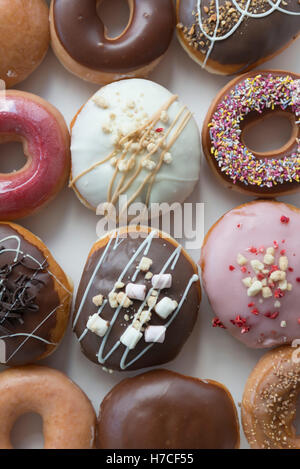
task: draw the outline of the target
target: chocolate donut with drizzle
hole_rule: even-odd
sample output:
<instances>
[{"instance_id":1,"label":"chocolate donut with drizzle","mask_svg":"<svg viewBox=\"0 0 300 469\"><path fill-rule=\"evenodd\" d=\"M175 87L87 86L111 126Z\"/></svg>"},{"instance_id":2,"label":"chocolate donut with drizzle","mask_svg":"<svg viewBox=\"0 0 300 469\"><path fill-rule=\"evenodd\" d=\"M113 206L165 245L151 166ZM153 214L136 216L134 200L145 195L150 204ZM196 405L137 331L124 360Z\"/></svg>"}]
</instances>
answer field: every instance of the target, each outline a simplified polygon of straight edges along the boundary
<instances>
[{"instance_id":1,"label":"chocolate donut with drizzle","mask_svg":"<svg viewBox=\"0 0 300 469\"><path fill-rule=\"evenodd\" d=\"M210 72L227 75L245 72L272 58L284 49L300 35L300 6L298 0L254 0L177 0L177 29L179 41L192 59Z\"/></svg>"},{"instance_id":2,"label":"chocolate donut with drizzle","mask_svg":"<svg viewBox=\"0 0 300 469\"><path fill-rule=\"evenodd\" d=\"M50 18L52 47L58 58L68 70L85 80L99 84L105 84L123 78L147 76L160 61L166 52L170 44L175 26L175 11L172 0L127 0L130 11L130 17L127 25L123 32L117 37L113 38L108 37L107 31L98 13L98 8L102 0L52 0L50 11Z\"/></svg>"},{"instance_id":3,"label":"chocolate donut with drizzle","mask_svg":"<svg viewBox=\"0 0 300 469\"><path fill-rule=\"evenodd\" d=\"M0 227L0 363L11 366L16 366L31 363L47 356L56 349L64 334L68 320L71 302L72 288L66 276L43 243L31 233L18 225L1 222Z\"/></svg>"},{"instance_id":4,"label":"chocolate donut with drizzle","mask_svg":"<svg viewBox=\"0 0 300 469\"><path fill-rule=\"evenodd\" d=\"M175 358L191 333L197 317L201 296L201 291L197 267L181 246L173 239L164 233L143 226L138 232L135 226L129 226L110 233L95 243L89 255L78 290L73 320L73 326L83 352L90 360L106 368L122 371L133 370L165 363Z\"/></svg>"},{"instance_id":5,"label":"chocolate donut with drizzle","mask_svg":"<svg viewBox=\"0 0 300 469\"><path fill-rule=\"evenodd\" d=\"M163 87L151 81L139 79L131 79L113 83L104 87L97 92L78 113L71 124L72 134L71 144L72 166L70 186L74 189L80 200L89 208L93 210L107 202L118 208L119 212L125 213L133 202L140 202L149 207L153 204L181 202L190 195L199 178L201 153L199 131L190 111L178 101L178 97Z\"/></svg>"},{"instance_id":6,"label":"chocolate donut with drizzle","mask_svg":"<svg viewBox=\"0 0 300 469\"><path fill-rule=\"evenodd\" d=\"M151 371L129 379L125 379L115 386L104 399L100 408L97 429L97 448L102 449L230 449L239 448L239 425L236 407L228 390L220 383L210 380L203 380L160 369Z\"/></svg>"}]
</instances>

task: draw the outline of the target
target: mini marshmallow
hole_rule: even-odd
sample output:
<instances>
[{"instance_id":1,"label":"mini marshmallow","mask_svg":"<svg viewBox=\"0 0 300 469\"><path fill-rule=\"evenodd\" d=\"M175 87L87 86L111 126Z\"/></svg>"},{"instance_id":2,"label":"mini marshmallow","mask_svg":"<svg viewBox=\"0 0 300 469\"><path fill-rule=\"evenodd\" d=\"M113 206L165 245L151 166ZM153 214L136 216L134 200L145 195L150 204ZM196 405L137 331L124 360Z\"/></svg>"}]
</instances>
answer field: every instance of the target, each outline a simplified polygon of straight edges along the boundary
<instances>
[{"instance_id":1,"label":"mini marshmallow","mask_svg":"<svg viewBox=\"0 0 300 469\"><path fill-rule=\"evenodd\" d=\"M144 335L132 326L129 326L122 335L120 339L120 342L131 350L134 349L137 344L142 337Z\"/></svg>"},{"instance_id":2,"label":"mini marshmallow","mask_svg":"<svg viewBox=\"0 0 300 469\"><path fill-rule=\"evenodd\" d=\"M175 310L177 306L177 302L168 297L164 297L157 303L155 307L155 311L161 318L165 319Z\"/></svg>"},{"instance_id":3,"label":"mini marshmallow","mask_svg":"<svg viewBox=\"0 0 300 469\"><path fill-rule=\"evenodd\" d=\"M126 285L126 294L130 299L134 299L142 301L144 301L146 294L146 286L141 284L138 284L130 283Z\"/></svg>"},{"instance_id":4,"label":"mini marshmallow","mask_svg":"<svg viewBox=\"0 0 300 469\"><path fill-rule=\"evenodd\" d=\"M160 290L166 288L170 288L172 284L172 275L170 274L157 274L159 275L154 275L152 278L152 287Z\"/></svg>"},{"instance_id":5,"label":"mini marshmallow","mask_svg":"<svg viewBox=\"0 0 300 469\"><path fill-rule=\"evenodd\" d=\"M162 326L148 326L145 331L145 342L163 343L165 339L166 327Z\"/></svg>"},{"instance_id":6,"label":"mini marshmallow","mask_svg":"<svg viewBox=\"0 0 300 469\"><path fill-rule=\"evenodd\" d=\"M86 326L90 331L94 333L100 337L103 337L107 331L109 326L109 322L105 320L98 316L98 314L93 314L95 315L90 316L87 322Z\"/></svg>"}]
</instances>

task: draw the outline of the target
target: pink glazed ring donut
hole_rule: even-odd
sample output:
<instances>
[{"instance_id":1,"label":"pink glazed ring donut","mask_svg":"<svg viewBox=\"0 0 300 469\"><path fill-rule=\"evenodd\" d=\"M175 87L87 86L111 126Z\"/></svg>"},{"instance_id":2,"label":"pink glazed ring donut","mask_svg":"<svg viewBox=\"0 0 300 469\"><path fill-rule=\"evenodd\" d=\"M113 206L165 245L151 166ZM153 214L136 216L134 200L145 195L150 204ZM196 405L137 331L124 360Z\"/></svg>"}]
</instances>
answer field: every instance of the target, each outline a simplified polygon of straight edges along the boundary
<instances>
[{"instance_id":1,"label":"pink glazed ring donut","mask_svg":"<svg viewBox=\"0 0 300 469\"><path fill-rule=\"evenodd\" d=\"M53 198L64 185L68 177L70 169L70 139L68 129L63 117L58 110L49 103L41 98L32 94L14 90L3 92L0 97L0 144L13 141L21 142L27 161L24 167L17 171L7 174L0 173L0 220L11 220L24 217L38 210Z\"/></svg>"}]
</instances>

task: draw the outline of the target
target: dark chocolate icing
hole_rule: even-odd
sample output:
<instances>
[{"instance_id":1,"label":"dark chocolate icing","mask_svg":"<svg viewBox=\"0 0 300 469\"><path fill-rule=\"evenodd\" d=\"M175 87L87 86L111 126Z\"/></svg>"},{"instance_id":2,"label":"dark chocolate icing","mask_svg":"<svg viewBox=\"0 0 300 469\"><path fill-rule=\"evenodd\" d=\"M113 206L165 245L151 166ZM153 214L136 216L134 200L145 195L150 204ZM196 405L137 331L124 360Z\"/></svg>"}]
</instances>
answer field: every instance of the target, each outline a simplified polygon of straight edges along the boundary
<instances>
[{"instance_id":1,"label":"dark chocolate icing","mask_svg":"<svg viewBox=\"0 0 300 469\"><path fill-rule=\"evenodd\" d=\"M31 363L41 356L46 350L48 344L36 338L27 337L29 333L51 342L50 333L56 324L56 314L50 315L60 304L58 295L54 288L53 278L47 271L47 261L41 251L26 240L15 230L7 224L0 224L0 339L4 340L6 351L6 364L12 366L21 365ZM32 259L25 255L29 255L41 264L42 268ZM3 338L5 336L11 336L15 334L25 334L19 336ZM18 238L20 242L20 252L18 252ZM9 239L3 240L8 237L18 237ZM8 248L12 252L6 252ZM49 314L49 319L45 320Z\"/></svg>"},{"instance_id":2,"label":"dark chocolate icing","mask_svg":"<svg viewBox=\"0 0 300 469\"><path fill-rule=\"evenodd\" d=\"M58 38L69 55L77 62L91 69L106 72L125 72L144 67L164 54L170 43L175 25L175 11L171 0L133 0L133 11L129 25L119 37L112 40L105 36L105 26L97 14L97 0L54 0L53 12L56 31Z\"/></svg>"},{"instance_id":3,"label":"dark chocolate icing","mask_svg":"<svg viewBox=\"0 0 300 469\"><path fill-rule=\"evenodd\" d=\"M203 381L165 370L154 370L129 379L124 380L116 386L112 390L104 399L101 405L98 423L97 446L102 449L232 449L239 446L239 428L236 409L231 398L223 387L212 382Z\"/></svg>"},{"instance_id":4,"label":"dark chocolate icing","mask_svg":"<svg viewBox=\"0 0 300 469\"><path fill-rule=\"evenodd\" d=\"M240 25L228 38L215 43L209 58L217 62L222 65L235 65L240 64L242 68L240 72L264 58L272 55L287 44L300 33L300 15L291 15L280 11L276 11L262 18L255 18L245 17ZM189 29L195 24L196 34L200 32L193 12L197 11L197 0L184 0L180 2L178 21ZM297 0L286 0L287 5L280 4L280 7L285 10L300 13L300 6ZM266 11L272 7L266 0L256 1L255 6L252 0L252 13L257 7L257 13L261 13L261 5ZM204 8L208 8L211 4L211 0L202 0L202 17L203 19L212 17L204 13ZM228 11L235 7L229 0L219 0L219 6L225 6ZM245 2L237 2L241 8L245 8ZM198 37L197 42L203 41L203 37ZM211 22L212 27L217 23ZM198 50L201 51L201 45Z\"/></svg>"},{"instance_id":5,"label":"dark chocolate icing","mask_svg":"<svg viewBox=\"0 0 300 469\"><path fill-rule=\"evenodd\" d=\"M122 240L120 245L113 250L115 239L111 244L106 256L91 285L79 315L78 311L90 280L104 251L105 247L99 248L89 257L83 272L76 299L74 317L76 335L79 339L84 332L89 317L97 312L98 308L92 302L93 297L101 293L106 299L113 288L119 276L145 238L134 239L129 236ZM125 369L127 370L140 369L146 367L163 364L175 358L191 333L197 317L200 301L200 285L197 281L192 284L185 301L174 321L167 329L164 343L156 343L141 357ZM179 303L190 280L195 273L194 267L181 251L174 270L169 268L165 271L172 274L172 287L162 290L158 300L166 295ZM176 247L164 238L154 238L147 255L153 262L150 270L154 274L158 274L168 259L175 251ZM126 313L131 319L143 302L133 299L133 305L128 309L122 308L115 323L112 328L103 352L105 356L118 341L132 321L123 319ZM92 361L99 364L97 355L103 338L89 331L80 342L84 354ZM126 348L122 343L101 366L122 371L120 365L121 359ZM127 364L149 345L142 337L134 349L129 352L126 362ZM138 264L144 255L143 250L129 268L123 280L125 285L130 282ZM110 322L116 310L107 303L101 313L101 318ZM140 271L134 283L146 285L148 292L151 286L151 280L145 280L145 273ZM164 325L168 320L161 319L153 310L149 325ZM148 309L146 304L144 310Z\"/></svg>"}]
</instances>

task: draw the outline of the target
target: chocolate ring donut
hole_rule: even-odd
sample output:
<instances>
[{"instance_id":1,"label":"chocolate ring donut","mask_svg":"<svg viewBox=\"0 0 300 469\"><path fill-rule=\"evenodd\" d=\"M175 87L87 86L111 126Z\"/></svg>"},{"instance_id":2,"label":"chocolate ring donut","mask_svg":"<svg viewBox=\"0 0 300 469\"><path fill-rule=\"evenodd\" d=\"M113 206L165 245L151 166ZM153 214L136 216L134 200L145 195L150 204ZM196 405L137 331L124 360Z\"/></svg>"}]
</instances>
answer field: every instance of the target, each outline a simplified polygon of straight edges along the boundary
<instances>
[{"instance_id":1,"label":"chocolate ring donut","mask_svg":"<svg viewBox=\"0 0 300 469\"><path fill-rule=\"evenodd\" d=\"M102 449L230 449L239 448L239 426L236 408L229 392L223 385L215 381L198 379L163 369L151 371L123 381L116 385L104 399L101 405L99 415L97 427L97 448Z\"/></svg>"},{"instance_id":2,"label":"chocolate ring donut","mask_svg":"<svg viewBox=\"0 0 300 469\"><path fill-rule=\"evenodd\" d=\"M256 195L266 197L272 197L289 193L299 190L300 174L300 75L293 73L281 71L259 71L246 74L234 79L224 87L216 97L209 109L203 125L202 138L203 151L210 166L221 182L227 187L249 195ZM262 119L266 119L274 115L283 115L289 119L292 131L288 142L277 150L259 153L254 151L247 146L243 138L245 129Z\"/></svg>"},{"instance_id":3,"label":"chocolate ring donut","mask_svg":"<svg viewBox=\"0 0 300 469\"><path fill-rule=\"evenodd\" d=\"M97 13L97 8L101 0L52 0L50 17L52 42L53 49L59 59L66 68L77 76L94 83L103 84L119 79L129 77L145 77L156 66L168 48L171 41L175 24L175 13L172 0L128 0L130 11L130 18L128 24L122 33L116 38L109 38L104 25Z\"/></svg>"}]
</instances>

